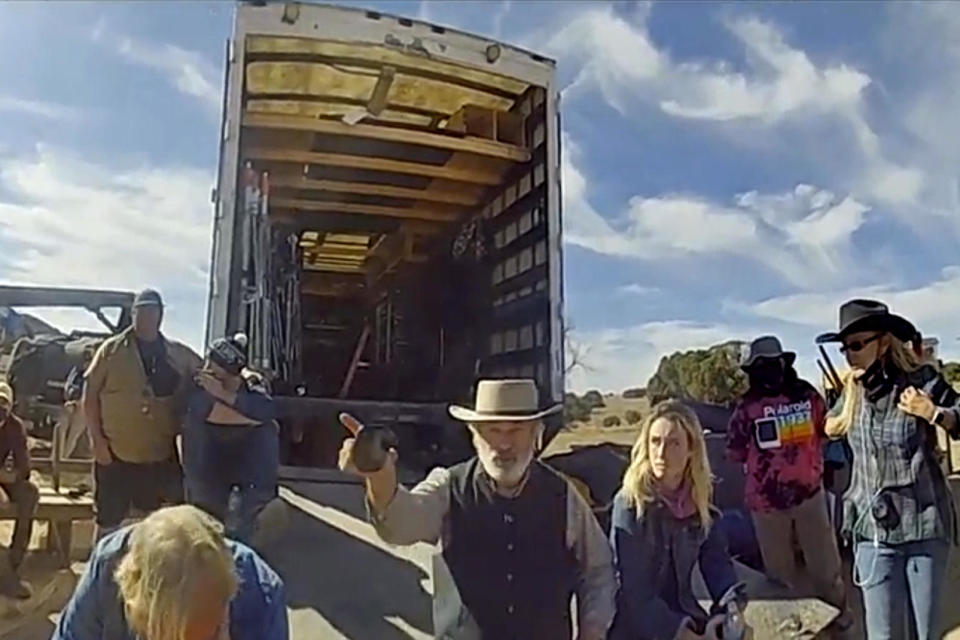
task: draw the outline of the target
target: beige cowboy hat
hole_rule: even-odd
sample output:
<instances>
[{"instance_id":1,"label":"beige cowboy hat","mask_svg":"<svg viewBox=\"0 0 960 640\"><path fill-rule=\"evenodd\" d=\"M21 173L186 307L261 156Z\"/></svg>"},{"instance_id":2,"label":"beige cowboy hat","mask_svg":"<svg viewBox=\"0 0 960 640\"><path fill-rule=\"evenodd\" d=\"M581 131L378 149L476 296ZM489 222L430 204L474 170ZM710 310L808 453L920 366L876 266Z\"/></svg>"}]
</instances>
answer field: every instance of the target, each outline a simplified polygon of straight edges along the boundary
<instances>
[{"instance_id":1,"label":"beige cowboy hat","mask_svg":"<svg viewBox=\"0 0 960 640\"><path fill-rule=\"evenodd\" d=\"M474 409L454 405L449 408L450 415L456 419L467 423L490 422L522 422L539 420L545 417L556 414L562 410L562 405L557 405L544 409L540 409L538 388L533 380L525 379L515 380L482 380L478 384Z\"/></svg>"}]
</instances>

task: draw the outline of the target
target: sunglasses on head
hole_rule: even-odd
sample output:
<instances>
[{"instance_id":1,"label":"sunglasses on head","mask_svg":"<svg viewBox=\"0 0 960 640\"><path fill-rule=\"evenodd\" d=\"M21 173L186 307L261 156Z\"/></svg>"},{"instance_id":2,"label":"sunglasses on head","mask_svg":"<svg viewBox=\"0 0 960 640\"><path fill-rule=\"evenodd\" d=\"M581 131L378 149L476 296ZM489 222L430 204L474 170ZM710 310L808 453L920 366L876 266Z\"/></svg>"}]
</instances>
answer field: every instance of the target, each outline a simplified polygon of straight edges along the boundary
<instances>
[{"instance_id":1,"label":"sunglasses on head","mask_svg":"<svg viewBox=\"0 0 960 640\"><path fill-rule=\"evenodd\" d=\"M883 334L877 334L861 341L853 341L843 344L840 348L841 353L853 352L854 353L862 351L869 344L881 338Z\"/></svg>"}]
</instances>

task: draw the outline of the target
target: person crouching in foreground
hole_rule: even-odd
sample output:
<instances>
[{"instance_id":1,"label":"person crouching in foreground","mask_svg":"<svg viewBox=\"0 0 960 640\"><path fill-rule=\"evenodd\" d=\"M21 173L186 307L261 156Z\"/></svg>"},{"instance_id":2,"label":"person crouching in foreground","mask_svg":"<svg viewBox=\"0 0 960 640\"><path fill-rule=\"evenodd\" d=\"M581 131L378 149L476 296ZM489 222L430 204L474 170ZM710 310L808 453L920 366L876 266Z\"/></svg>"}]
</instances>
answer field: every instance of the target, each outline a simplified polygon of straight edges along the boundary
<instances>
[{"instance_id":1,"label":"person crouching in foreground","mask_svg":"<svg viewBox=\"0 0 960 640\"><path fill-rule=\"evenodd\" d=\"M349 415L340 419L353 436L344 442L340 455L340 468L364 476L371 518L379 536L387 543L408 545L418 542L439 543L441 556L434 561L434 637L450 640L562 640L572 638L570 607L572 595L576 592L578 640L604 640L614 613L615 585L610 551L602 531L586 502L572 485L535 458L536 446L544 430L542 419L561 408L539 411L537 387L532 380L492 380L479 382L475 410L451 406L450 415L469 424L477 456L450 469L436 468L411 491L397 485L396 450L388 450L384 465L376 471L364 471L362 446L354 446L364 439L363 426Z\"/></svg>"},{"instance_id":2,"label":"person crouching in foreground","mask_svg":"<svg viewBox=\"0 0 960 640\"><path fill-rule=\"evenodd\" d=\"M666 402L657 406L644 424L631 453L631 461L614 502L610 536L620 580L616 617L610 636L611 640L687 640L701 638L716 640L721 637L726 617L721 611L732 602L741 611L746 601L721 531L712 525L717 512L711 505L712 478L701 426L693 411L678 402ZM698 563L714 605L711 618L699 604L692 587L692 572Z\"/></svg>"},{"instance_id":3,"label":"person crouching in foreground","mask_svg":"<svg viewBox=\"0 0 960 640\"><path fill-rule=\"evenodd\" d=\"M194 506L182 505L158 510L143 520L107 536L98 543L71 599L62 614L51 640L289 640L284 584L277 574L252 550L242 544L224 538L222 524Z\"/></svg>"}]
</instances>

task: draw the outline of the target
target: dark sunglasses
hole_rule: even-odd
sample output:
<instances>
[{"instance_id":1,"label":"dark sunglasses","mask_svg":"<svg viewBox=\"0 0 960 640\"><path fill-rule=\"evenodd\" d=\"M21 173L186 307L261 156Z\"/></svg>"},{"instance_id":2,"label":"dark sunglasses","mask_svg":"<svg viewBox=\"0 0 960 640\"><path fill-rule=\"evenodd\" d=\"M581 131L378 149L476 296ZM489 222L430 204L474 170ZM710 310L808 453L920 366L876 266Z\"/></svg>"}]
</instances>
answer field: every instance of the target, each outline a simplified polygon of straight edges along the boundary
<instances>
[{"instance_id":1,"label":"dark sunglasses","mask_svg":"<svg viewBox=\"0 0 960 640\"><path fill-rule=\"evenodd\" d=\"M872 342L876 341L881 338L883 334L877 334L862 341L854 341L842 345L839 349L841 353L853 352L854 353L862 351L864 348Z\"/></svg>"}]
</instances>

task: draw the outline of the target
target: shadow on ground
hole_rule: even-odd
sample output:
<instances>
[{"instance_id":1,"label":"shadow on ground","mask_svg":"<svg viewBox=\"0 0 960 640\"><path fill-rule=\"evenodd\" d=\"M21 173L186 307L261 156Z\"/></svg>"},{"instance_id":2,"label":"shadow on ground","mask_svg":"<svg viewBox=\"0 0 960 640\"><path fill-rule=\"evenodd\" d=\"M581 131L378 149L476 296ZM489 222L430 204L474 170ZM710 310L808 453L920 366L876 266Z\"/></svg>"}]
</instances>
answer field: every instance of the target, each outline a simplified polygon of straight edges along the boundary
<instances>
[{"instance_id":1,"label":"shadow on ground","mask_svg":"<svg viewBox=\"0 0 960 640\"><path fill-rule=\"evenodd\" d=\"M412 637L387 618L399 619L412 629L430 635L432 627L431 598L421 583L429 576L417 565L397 557L291 504L286 530L263 550L264 556L285 580L288 605L292 610L312 609L333 628L349 639L408 640ZM362 490L354 486L331 486L301 483L294 488L297 493L325 507L330 507L362 520ZM296 629L296 638L323 637L321 629ZM296 619L302 625L303 616Z\"/></svg>"},{"instance_id":2,"label":"shadow on ground","mask_svg":"<svg viewBox=\"0 0 960 640\"><path fill-rule=\"evenodd\" d=\"M77 582L77 575L68 569L57 569L56 559L48 555L33 555L28 558L23 571L23 576L33 589L33 595L29 600L20 601L0 597L0 640L45 640L50 638L55 628L49 616L58 612L66 604Z\"/></svg>"}]
</instances>

